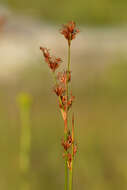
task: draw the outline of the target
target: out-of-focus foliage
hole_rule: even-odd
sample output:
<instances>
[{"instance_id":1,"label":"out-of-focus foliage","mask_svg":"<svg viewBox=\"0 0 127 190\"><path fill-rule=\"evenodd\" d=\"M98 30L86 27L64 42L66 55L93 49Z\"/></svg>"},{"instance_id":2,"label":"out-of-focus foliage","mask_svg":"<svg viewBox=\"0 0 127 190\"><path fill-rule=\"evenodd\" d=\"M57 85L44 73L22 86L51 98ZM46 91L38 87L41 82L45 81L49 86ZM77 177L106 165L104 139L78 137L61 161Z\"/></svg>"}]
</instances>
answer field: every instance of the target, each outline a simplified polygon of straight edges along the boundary
<instances>
[{"instance_id":1,"label":"out-of-focus foliage","mask_svg":"<svg viewBox=\"0 0 127 190\"><path fill-rule=\"evenodd\" d=\"M60 22L60 23L67 20L75 20L86 25L108 25L121 24L126 23L127 17L127 1L125 0L109 0L111 1L103 0L91 0L87 1L81 0L76 1L74 0L66 0L62 1L58 0L37 0L39 1L31 0L24 0L20 1L14 0L3 0L3 3L7 4L17 12L28 14L41 17L41 18L54 22Z\"/></svg>"},{"instance_id":2,"label":"out-of-focus foliage","mask_svg":"<svg viewBox=\"0 0 127 190\"><path fill-rule=\"evenodd\" d=\"M76 124L76 139L78 143L78 151L75 163L75 170L74 183L75 189L100 190L127 190L127 152L126 148L127 144L127 90L126 86L127 78L127 66L126 61L119 60L119 63L111 64L105 67L103 71L99 72L95 72L98 70L97 64L95 70L89 78L88 69L89 66L79 64L78 69L74 70L73 81L73 90L76 97L76 101L74 106L75 110ZM29 93L33 96L33 104L31 107L31 141L32 139L30 158L30 167L28 175L28 179L31 190L52 189L63 189L64 177L64 162L62 156L61 139L63 132L63 125L60 113L56 109L57 102L52 92L52 83L48 69L46 74L43 64L37 64L24 69L16 82L12 82L5 84L0 83L1 94L0 95L0 169L0 181L1 179L0 188L6 190L14 190L19 189L20 174L19 167L20 145L20 131L21 125L19 115L19 109L16 102L17 95L22 91ZM84 74L84 75L79 74L82 69Z\"/></svg>"},{"instance_id":3,"label":"out-of-focus foliage","mask_svg":"<svg viewBox=\"0 0 127 190\"><path fill-rule=\"evenodd\" d=\"M20 181L21 181L20 185L20 189L23 190L29 190L29 183L28 178L27 176L29 175L30 161L31 142L31 127L30 120L31 122L30 116L31 98L28 94L20 93L17 99L17 104L18 102L20 113L20 121L21 125L20 132L20 152L19 161L20 174Z\"/></svg>"}]
</instances>

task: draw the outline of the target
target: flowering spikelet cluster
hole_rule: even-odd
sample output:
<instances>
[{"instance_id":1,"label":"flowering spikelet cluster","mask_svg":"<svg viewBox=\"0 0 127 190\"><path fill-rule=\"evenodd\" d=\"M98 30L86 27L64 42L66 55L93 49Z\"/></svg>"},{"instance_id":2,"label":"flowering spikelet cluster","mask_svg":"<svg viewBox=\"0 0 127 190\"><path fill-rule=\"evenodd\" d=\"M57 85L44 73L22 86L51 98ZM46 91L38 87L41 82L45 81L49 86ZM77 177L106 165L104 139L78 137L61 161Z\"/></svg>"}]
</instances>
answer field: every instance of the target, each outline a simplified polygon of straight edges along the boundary
<instances>
[{"instance_id":1,"label":"flowering spikelet cluster","mask_svg":"<svg viewBox=\"0 0 127 190\"><path fill-rule=\"evenodd\" d=\"M59 97L61 101L59 102L59 106L61 110L62 108L62 111L66 112L67 109L68 111L71 106L74 100L74 95L73 97L71 92L70 97L68 100L66 93L66 86L67 82L70 82L71 80L71 75L70 71L68 76L67 71L62 71L64 72L59 72L57 76L57 84L54 89L54 93L55 92L58 97L59 95Z\"/></svg>"},{"instance_id":2,"label":"flowering spikelet cluster","mask_svg":"<svg viewBox=\"0 0 127 190\"><path fill-rule=\"evenodd\" d=\"M50 56L49 50L46 48L40 47L40 49L43 53L45 60L45 62L47 62L50 69L54 72L55 72L55 71L59 66L62 61L61 58L56 57L54 56Z\"/></svg>"},{"instance_id":3,"label":"flowering spikelet cluster","mask_svg":"<svg viewBox=\"0 0 127 190\"><path fill-rule=\"evenodd\" d=\"M67 137L67 139L66 140L62 139L62 145L64 149L67 153L64 153L63 156L65 158L67 158L67 160L68 167L71 171L72 167L72 160L74 157L77 151L77 146L74 141L74 139L72 139L73 135L72 133L72 136L69 130ZM74 152L70 153L70 150L72 147L73 145L73 151ZM72 132L73 134L73 131Z\"/></svg>"},{"instance_id":4,"label":"flowering spikelet cluster","mask_svg":"<svg viewBox=\"0 0 127 190\"><path fill-rule=\"evenodd\" d=\"M68 43L68 61L67 68L60 72L56 72L62 61L62 59L58 57L52 56L50 54L48 49L44 47L40 47L41 52L42 51L45 61L48 65L52 72L54 78L55 84L53 90L56 95L58 98L58 102L59 106L62 116L64 123L64 137L61 144L62 144L64 151L63 157L64 157L66 162L65 167L71 172L72 172L73 164L74 157L77 151L77 145L75 144L74 135L74 114L72 117L72 125L71 130L68 124L68 121L69 111L72 106L73 102L75 98L72 94L72 92L70 89L69 85L71 81L72 76L71 78L70 63L70 49L71 41L75 38L77 33L79 33L79 31L80 30L76 29L76 25L75 22L72 21L67 24L63 25L63 27L60 31L61 34L64 35L65 39L67 39ZM66 188L64 189L67 189L67 183L65 184Z\"/></svg>"},{"instance_id":5,"label":"flowering spikelet cluster","mask_svg":"<svg viewBox=\"0 0 127 190\"><path fill-rule=\"evenodd\" d=\"M71 21L68 23L63 25L63 28L61 30L61 35L62 33L67 40L68 40L68 44L70 45L71 40L75 39L77 33L79 33L79 29L76 28L76 26L75 22Z\"/></svg>"}]
</instances>

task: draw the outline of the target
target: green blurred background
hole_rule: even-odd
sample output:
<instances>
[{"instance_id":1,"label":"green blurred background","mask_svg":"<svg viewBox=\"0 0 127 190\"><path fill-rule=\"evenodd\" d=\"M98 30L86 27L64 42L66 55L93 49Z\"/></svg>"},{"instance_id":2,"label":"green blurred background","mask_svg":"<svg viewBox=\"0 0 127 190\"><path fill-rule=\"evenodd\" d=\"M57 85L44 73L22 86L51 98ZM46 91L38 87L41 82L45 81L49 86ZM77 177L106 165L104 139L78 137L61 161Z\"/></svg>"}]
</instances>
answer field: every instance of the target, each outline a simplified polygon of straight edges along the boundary
<instances>
[{"instance_id":1,"label":"green blurred background","mask_svg":"<svg viewBox=\"0 0 127 190\"><path fill-rule=\"evenodd\" d=\"M80 31L76 38L72 44L72 61L71 65L72 73L72 83L73 93L76 97L73 109L75 113L76 127L76 139L78 146L78 152L75 160L74 175L74 190L127 190L127 34L127 1L123 0L92 0L86 1L80 0L76 1L38 0L24 0L20 1L14 0L1 0L0 3L0 190L15 190L19 189L23 190L64 189L64 162L62 155L61 139L63 135L63 122L58 107L56 98L52 91L52 76L47 66L44 62L39 48L40 44L51 49L54 54L60 56L64 61L63 65L66 65L67 57L67 42L59 33L59 29L63 23L71 20L75 20ZM27 144L28 152L30 152L25 174L22 174L20 167L20 158L22 155L20 146L23 126L27 126L31 131L30 148L28 139ZM22 187L22 183L29 183L27 188ZM22 96L23 95L23 100L19 100ZM28 96L23 93L28 93Z\"/></svg>"},{"instance_id":2,"label":"green blurred background","mask_svg":"<svg viewBox=\"0 0 127 190\"><path fill-rule=\"evenodd\" d=\"M20 1L14 0L1 0L2 3L8 6L14 10L15 12L19 12L25 14L30 14L34 16L42 18L48 21L55 22L53 23L64 21L70 19L74 19L83 24L92 25L102 25L111 24L111 25L124 23L127 19L127 13L126 9L127 5L127 1L125 0L95 0L85 1L81 0L75 1L77 0L65 0L61 2L60 0L36 0L38 1L30 0L24 0Z\"/></svg>"}]
</instances>

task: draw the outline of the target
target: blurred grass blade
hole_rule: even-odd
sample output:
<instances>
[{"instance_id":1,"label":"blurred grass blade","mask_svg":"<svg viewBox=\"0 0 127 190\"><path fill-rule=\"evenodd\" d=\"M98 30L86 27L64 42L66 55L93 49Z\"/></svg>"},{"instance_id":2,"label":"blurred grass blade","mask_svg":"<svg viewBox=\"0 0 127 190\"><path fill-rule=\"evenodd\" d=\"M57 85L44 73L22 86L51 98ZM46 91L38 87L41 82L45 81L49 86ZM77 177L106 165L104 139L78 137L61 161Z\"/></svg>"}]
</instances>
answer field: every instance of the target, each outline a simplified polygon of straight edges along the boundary
<instances>
[{"instance_id":1,"label":"blurred grass blade","mask_svg":"<svg viewBox=\"0 0 127 190\"><path fill-rule=\"evenodd\" d=\"M22 179L21 182L21 190L28 190L29 188L28 176L30 164L30 158L31 140L31 134L30 125L31 127L30 120L30 115L31 101L32 103L31 97L27 94L20 94L18 97L18 101L20 113L21 124L21 128L20 145L20 171Z\"/></svg>"}]
</instances>

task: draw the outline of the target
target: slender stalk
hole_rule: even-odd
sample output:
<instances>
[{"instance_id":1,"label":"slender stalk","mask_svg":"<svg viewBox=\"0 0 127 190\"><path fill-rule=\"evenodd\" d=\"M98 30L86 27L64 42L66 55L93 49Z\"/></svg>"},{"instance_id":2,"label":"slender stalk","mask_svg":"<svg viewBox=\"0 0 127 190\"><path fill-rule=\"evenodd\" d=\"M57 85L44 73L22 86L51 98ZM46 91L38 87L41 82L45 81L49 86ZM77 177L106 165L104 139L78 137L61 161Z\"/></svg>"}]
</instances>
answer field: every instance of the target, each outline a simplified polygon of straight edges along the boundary
<instances>
[{"instance_id":1,"label":"slender stalk","mask_svg":"<svg viewBox=\"0 0 127 190\"><path fill-rule=\"evenodd\" d=\"M69 190L72 190L73 186L73 144L72 146L72 156L71 169L69 171Z\"/></svg>"},{"instance_id":2,"label":"slender stalk","mask_svg":"<svg viewBox=\"0 0 127 190\"><path fill-rule=\"evenodd\" d=\"M68 126L68 89L69 91L68 86L68 82L70 67L70 46L68 43L68 57L67 72L66 87L66 99L67 97L66 102L66 120L64 122L65 127L64 131L65 137L65 142L67 140ZM68 188L68 165L67 160L68 162L67 157L67 152L65 149L65 190L69 189Z\"/></svg>"},{"instance_id":3,"label":"slender stalk","mask_svg":"<svg viewBox=\"0 0 127 190\"><path fill-rule=\"evenodd\" d=\"M67 90L67 102L68 100L68 90L69 92L68 82L70 69L70 61L71 63L70 54L71 56L70 47L70 43L68 43L68 59L67 72L67 84L66 82Z\"/></svg>"},{"instance_id":4,"label":"slender stalk","mask_svg":"<svg viewBox=\"0 0 127 190\"><path fill-rule=\"evenodd\" d=\"M71 44L69 42L68 44L68 73L70 71L70 67L71 57L71 51L69 50L71 50L70 46L71 48Z\"/></svg>"},{"instance_id":5,"label":"slender stalk","mask_svg":"<svg viewBox=\"0 0 127 190\"><path fill-rule=\"evenodd\" d=\"M68 171L67 158L67 152L65 149L65 190L69 189L68 188ZM64 136L65 134L65 142L67 139L67 129L68 125L67 127L68 121L67 122L67 117L66 115L66 119L64 123L65 123Z\"/></svg>"},{"instance_id":6,"label":"slender stalk","mask_svg":"<svg viewBox=\"0 0 127 190\"><path fill-rule=\"evenodd\" d=\"M66 105L66 112L67 126L68 128L68 94L69 88L68 83L70 68L70 45L68 42L68 61L67 70L67 74L66 89L66 98L67 96ZM67 157L66 155L65 166L66 170L65 177L65 182L68 181L68 166L67 161ZM66 140L67 138L67 131L66 133ZM70 180L69 182L69 187L70 185ZM66 153L67 155L67 152Z\"/></svg>"},{"instance_id":7,"label":"slender stalk","mask_svg":"<svg viewBox=\"0 0 127 190\"><path fill-rule=\"evenodd\" d=\"M65 160L65 190L69 189L68 188L68 170L67 161L67 157Z\"/></svg>"},{"instance_id":8,"label":"slender stalk","mask_svg":"<svg viewBox=\"0 0 127 190\"><path fill-rule=\"evenodd\" d=\"M68 79L66 82L66 98L67 96L66 103L66 118L64 122L65 127L64 130L65 138L65 142L67 140L68 126L68 110L67 106L68 98ZM68 171L67 156L67 152L65 149L65 190L69 189L68 188Z\"/></svg>"},{"instance_id":9,"label":"slender stalk","mask_svg":"<svg viewBox=\"0 0 127 190\"><path fill-rule=\"evenodd\" d=\"M74 115L73 113L72 120L72 157L71 168L69 172L69 190L72 190L73 186L73 166L74 152Z\"/></svg>"},{"instance_id":10,"label":"slender stalk","mask_svg":"<svg viewBox=\"0 0 127 190\"><path fill-rule=\"evenodd\" d=\"M72 190L72 176L73 178L72 167L69 171L69 190Z\"/></svg>"}]
</instances>

